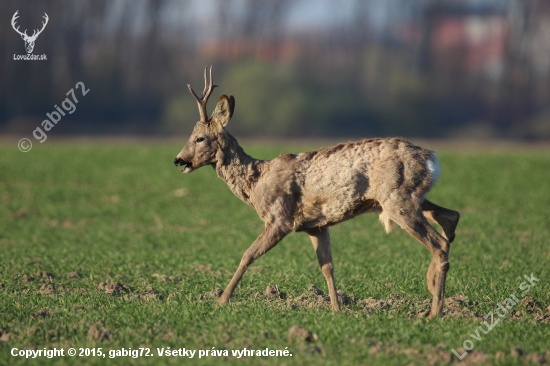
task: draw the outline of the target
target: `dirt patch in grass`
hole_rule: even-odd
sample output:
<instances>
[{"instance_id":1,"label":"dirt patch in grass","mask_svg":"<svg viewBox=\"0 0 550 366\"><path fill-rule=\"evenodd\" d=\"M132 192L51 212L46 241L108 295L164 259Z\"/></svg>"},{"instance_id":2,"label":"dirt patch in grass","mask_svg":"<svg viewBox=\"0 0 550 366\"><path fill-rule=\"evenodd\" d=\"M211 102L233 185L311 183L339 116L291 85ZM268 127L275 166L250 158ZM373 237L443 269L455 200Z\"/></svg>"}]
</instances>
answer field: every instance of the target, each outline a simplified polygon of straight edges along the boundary
<instances>
[{"instance_id":1,"label":"dirt patch in grass","mask_svg":"<svg viewBox=\"0 0 550 366\"><path fill-rule=\"evenodd\" d=\"M305 328L297 325L293 325L288 332L288 339L289 343L294 344L302 353L317 354L324 356L325 354L324 348L321 346L314 343L318 340L317 334L311 332Z\"/></svg>"},{"instance_id":2,"label":"dirt patch in grass","mask_svg":"<svg viewBox=\"0 0 550 366\"><path fill-rule=\"evenodd\" d=\"M348 307L343 310L352 312L359 311L368 315L383 312L390 314L405 311L410 319L427 317L430 312L432 299L428 298L420 301L404 299L400 293L396 292L391 294L385 299L377 299L373 297L358 299L352 294L346 294L343 290L338 290L337 295L341 305ZM293 309L303 308L331 309L330 297L314 284L310 285L307 290L297 296L281 292L277 285L269 284L263 294L254 290L252 296L271 300L273 304ZM479 303L462 294L457 294L450 297L445 298L443 317L448 317L472 319L484 319L476 309ZM532 316L538 321L545 324L550 324L550 306L544 310L539 302L528 296L520 302L521 309L509 319L517 320L526 316ZM209 298L217 299L223 294L223 290L219 288L200 295L198 300L201 302Z\"/></svg>"},{"instance_id":3,"label":"dirt patch in grass","mask_svg":"<svg viewBox=\"0 0 550 366\"><path fill-rule=\"evenodd\" d=\"M340 289L337 293L338 298L342 306L351 306L351 311L358 310L366 314L373 314L381 312L393 313L406 310L409 318L425 317L429 314L431 305L431 299L426 299L422 301L406 300L397 292L391 294L385 299L378 299L371 297L360 299L356 298L353 294L347 294ZM286 295L286 302L290 307L295 308L303 307L310 308L331 308L330 297L317 287L313 283L305 292L298 296L294 297L290 294ZM460 294L445 299L444 316L471 318L478 318L479 316L475 311L475 307L478 303L469 299L465 296ZM271 284L266 290L266 296L272 298L276 298L272 292L277 287Z\"/></svg>"},{"instance_id":4,"label":"dirt patch in grass","mask_svg":"<svg viewBox=\"0 0 550 366\"><path fill-rule=\"evenodd\" d=\"M479 317L479 315L471 309L478 305L478 301L474 301L463 295L459 294L445 299L444 314L456 317L470 318Z\"/></svg>"},{"instance_id":5,"label":"dirt patch in grass","mask_svg":"<svg viewBox=\"0 0 550 366\"><path fill-rule=\"evenodd\" d=\"M83 311L87 309L82 305L78 304L75 304L71 309L71 311L75 312L76 311Z\"/></svg>"},{"instance_id":6,"label":"dirt patch in grass","mask_svg":"<svg viewBox=\"0 0 550 366\"><path fill-rule=\"evenodd\" d=\"M124 293L132 291L130 290L132 289L128 286L118 282L110 283L105 282L101 282L97 287L98 292L99 291L103 291L107 294L114 295L119 295L124 292Z\"/></svg>"},{"instance_id":7,"label":"dirt patch in grass","mask_svg":"<svg viewBox=\"0 0 550 366\"><path fill-rule=\"evenodd\" d=\"M317 335L302 327L297 325L294 325L289 329L288 334L288 339L290 343L301 342L312 342L317 340L318 336Z\"/></svg>"},{"instance_id":8,"label":"dirt patch in grass","mask_svg":"<svg viewBox=\"0 0 550 366\"><path fill-rule=\"evenodd\" d=\"M110 330L104 327L104 326L101 322L97 322L97 323L91 326L88 331L87 335L87 339L92 342L100 342L111 339L110 338Z\"/></svg>"},{"instance_id":9,"label":"dirt patch in grass","mask_svg":"<svg viewBox=\"0 0 550 366\"><path fill-rule=\"evenodd\" d=\"M181 277L179 276L175 276L173 275L169 276L161 274L156 273L151 275L152 278L155 278L163 282L181 282Z\"/></svg>"},{"instance_id":10,"label":"dirt patch in grass","mask_svg":"<svg viewBox=\"0 0 550 366\"><path fill-rule=\"evenodd\" d=\"M520 300L516 312L512 315L510 319L514 320L518 320L524 317L532 317L539 322L545 324L550 324L550 305L546 308L537 300L530 296L526 296Z\"/></svg>"},{"instance_id":11,"label":"dirt patch in grass","mask_svg":"<svg viewBox=\"0 0 550 366\"><path fill-rule=\"evenodd\" d=\"M546 308L537 300L530 296L526 296L519 302L520 310L514 314L513 318L518 318L524 315L532 316L539 322L545 324L550 324L550 305Z\"/></svg>"},{"instance_id":12,"label":"dirt patch in grass","mask_svg":"<svg viewBox=\"0 0 550 366\"><path fill-rule=\"evenodd\" d=\"M52 282L53 282L54 278L54 275L52 273L45 271L44 270L41 274L42 279Z\"/></svg>"},{"instance_id":13,"label":"dirt patch in grass","mask_svg":"<svg viewBox=\"0 0 550 366\"><path fill-rule=\"evenodd\" d=\"M529 363L542 365L550 363L550 350L548 350L543 354L538 355L540 354L532 353L523 355L518 355L518 357L520 357L524 359Z\"/></svg>"},{"instance_id":14,"label":"dirt patch in grass","mask_svg":"<svg viewBox=\"0 0 550 366\"><path fill-rule=\"evenodd\" d=\"M364 312L369 313L371 313L379 311L388 311L391 307L391 306L387 301L373 298L374 297L367 297L369 298L362 299L358 301L359 306L360 305Z\"/></svg>"},{"instance_id":15,"label":"dirt patch in grass","mask_svg":"<svg viewBox=\"0 0 550 366\"><path fill-rule=\"evenodd\" d=\"M429 345L420 345L413 347L404 347L397 343L380 342L373 339L359 339L353 338L348 341L352 344L356 344L360 347L368 347L370 355L375 357L378 355L386 357L387 356L393 357L391 356L405 355L414 359L424 361L420 364L427 365L442 365L449 364L453 361L451 353L445 349L444 345L439 345L435 346Z\"/></svg>"},{"instance_id":16,"label":"dirt patch in grass","mask_svg":"<svg viewBox=\"0 0 550 366\"><path fill-rule=\"evenodd\" d=\"M39 290L41 294L54 294L56 291L55 286L52 284L43 284Z\"/></svg>"},{"instance_id":17,"label":"dirt patch in grass","mask_svg":"<svg viewBox=\"0 0 550 366\"><path fill-rule=\"evenodd\" d=\"M214 272L211 265L205 266L201 264L194 268L193 271L197 272L212 273Z\"/></svg>"},{"instance_id":18,"label":"dirt patch in grass","mask_svg":"<svg viewBox=\"0 0 550 366\"><path fill-rule=\"evenodd\" d=\"M201 302L206 299L209 298L214 298L216 299L220 298L223 293L223 289L219 288L215 289L215 290L199 295L199 302Z\"/></svg>"},{"instance_id":19,"label":"dirt patch in grass","mask_svg":"<svg viewBox=\"0 0 550 366\"><path fill-rule=\"evenodd\" d=\"M526 296L520 300L520 305L526 312L531 313L535 312L537 310L541 309L541 303L536 300L532 297L530 296Z\"/></svg>"},{"instance_id":20,"label":"dirt patch in grass","mask_svg":"<svg viewBox=\"0 0 550 366\"><path fill-rule=\"evenodd\" d=\"M25 274L22 278L22 282L25 283L34 282L36 279L33 277L29 275Z\"/></svg>"},{"instance_id":21,"label":"dirt patch in grass","mask_svg":"<svg viewBox=\"0 0 550 366\"><path fill-rule=\"evenodd\" d=\"M296 297L289 295L287 297L287 303L292 307L301 307L314 308L330 306L330 298L323 293L315 284L312 284L305 292L300 295Z\"/></svg>"},{"instance_id":22,"label":"dirt patch in grass","mask_svg":"<svg viewBox=\"0 0 550 366\"><path fill-rule=\"evenodd\" d=\"M459 363L461 365L473 366L476 365L485 365L490 364L489 360L490 356L485 353L476 351L472 351L466 355ZM461 355L466 351L462 348L456 351ZM451 357L452 361L458 361L457 357Z\"/></svg>"},{"instance_id":23,"label":"dirt patch in grass","mask_svg":"<svg viewBox=\"0 0 550 366\"><path fill-rule=\"evenodd\" d=\"M8 342L10 339L10 333L5 330L0 328L0 342Z\"/></svg>"},{"instance_id":24,"label":"dirt patch in grass","mask_svg":"<svg viewBox=\"0 0 550 366\"><path fill-rule=\"evenodd\" d=\"M155 291L152 286L148 286L145 293L143 294L128 294L123 297L126 300L137 300L143 303L147 301L162 300L164 299L164 296L155 292Z\"/></svg>"},{"instance_id":25,"label":"dirt patch in grass","mask_svg":"<svg viewBox=\"0 0 550 366\"><path fill-rule=\"evenodd\" d=\"M454 363L462 365L484 365L489 364L490 355L482 352L472 351L460 362L454 355L441 344L436 346L430 345L420 345L413 347L403 347L399 344L382 342L370 339L350 339L350 343L355 343L361 346L368 346L370 355L376 357L378 354L384 357L388 357L403 355L410 357L417 361L422 361L422 365L446 365Z\"/></svg>"},{"instance_id":26,"label":"dirt patch in grass","mask_svg":"<svg viewBox=\"0 0 550 366\"><path fill-rule=\"evenodd\" d=\"M72 279L77 279L81 277L80 273L76 271L72 271L74 272L70 272L67 274L67 278Z\"/></svg>"},{"instance_id":27,"label":"dirt patch in grass","mask_svg":"<svg viewBox=\"0 0 550 366\"><path fill-rule=\"evenodd\" d=\"M45 318L49 316L50 314L49 309L45 308L41 308L43 309L38 310L32 317L36 319L39 318Z\"/></svg>"},{"instance_id":28,"label":"dirt patch in grass","mask_svg":"<svg viewBox=\"0 0 550 366\"><path fill-rule=\"evenodd\" d=\"M270 284L266 287L265 294L268 298L274 299L277 298L281 298L281 294L277 286Z\"/></svg>"},{"instance_id":29,"label":"dirt patch in grass","mask_svg":"<svg viewBox=\"0 0 550 366\"><path fill-rule=\"evenodd\" d=\"M501 351L497 351L493 356L482 352L473 351L468 353L460 362L454 355L450 360L462 365L482 365L498 363L499 364L515 363L524 364L537 364L544 365L550 363L550 350L547 350L544 354L530 353L525 352L523 349L516 347L512 347L509 353L507 354ZM464 354L465 350L462 346L457 351L460 355Z\"/></svg>"},{"instance_id":30,"label":"dirt patch in grass","mask_svg":"<svg viewBox=\"0 0 550 366\"><path fill-rule=\"evenodd\" d=\"M535 319L539 322L545 324L550 324L550 310L545 313L539 312L538 312L534 315Z\"/></svg>"}]
</instances>

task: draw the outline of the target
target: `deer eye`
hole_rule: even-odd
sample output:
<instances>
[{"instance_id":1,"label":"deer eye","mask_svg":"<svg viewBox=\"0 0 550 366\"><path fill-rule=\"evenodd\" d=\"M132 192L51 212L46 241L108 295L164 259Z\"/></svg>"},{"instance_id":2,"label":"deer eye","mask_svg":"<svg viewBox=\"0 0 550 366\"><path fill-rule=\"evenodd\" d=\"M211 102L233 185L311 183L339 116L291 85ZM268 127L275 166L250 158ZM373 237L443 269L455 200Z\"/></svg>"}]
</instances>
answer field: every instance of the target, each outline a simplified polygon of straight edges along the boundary
<instances>
[{"instance_id":1,"label":"deer eye","mask_svg":"<svg viewBox=\"0 0 550 366\"><path fill-rule=\"evenodd\" d=\"M196 140L197 144L198 143L205 141L205 138L203 137L198 137Z\"/></svg>"}]
</instances>

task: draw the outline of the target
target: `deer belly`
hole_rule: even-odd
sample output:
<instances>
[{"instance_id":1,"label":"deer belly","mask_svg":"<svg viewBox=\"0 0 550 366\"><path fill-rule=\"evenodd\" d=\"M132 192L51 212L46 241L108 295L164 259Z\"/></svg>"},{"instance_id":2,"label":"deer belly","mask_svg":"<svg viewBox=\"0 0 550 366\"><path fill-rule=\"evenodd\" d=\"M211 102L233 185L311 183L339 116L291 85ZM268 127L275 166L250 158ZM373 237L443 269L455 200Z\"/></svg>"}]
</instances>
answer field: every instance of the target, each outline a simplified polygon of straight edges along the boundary
<instances>
[{"instance_id":1,"label":"deer belly","mask_svg":"<svg viewBox=\"0 0 550 366\"><path fill-rule=\"evenodd\" d=\"M376 212L380 211L380 206L376 200L372 199L359 199L352 202L348 202L340 200L322 199L305 200L297 204L297 209L294 216L294 231L301 231L319 227L331 226L352 218L358 215L369 212Z\"/></svg>"}]
</instances>

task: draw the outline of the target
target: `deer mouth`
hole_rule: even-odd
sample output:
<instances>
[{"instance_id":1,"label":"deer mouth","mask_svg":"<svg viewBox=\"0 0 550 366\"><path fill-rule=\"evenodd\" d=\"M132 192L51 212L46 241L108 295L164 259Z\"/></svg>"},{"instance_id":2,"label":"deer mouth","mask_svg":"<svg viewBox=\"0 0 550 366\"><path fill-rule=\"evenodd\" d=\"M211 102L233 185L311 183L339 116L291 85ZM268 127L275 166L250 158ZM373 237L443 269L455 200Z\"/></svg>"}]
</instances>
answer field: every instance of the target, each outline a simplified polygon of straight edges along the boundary
<instances>
[{"instance_id":1,"label":"deer mouth","mask_svg":"<svg viewBox=\"0 0 550 366\"><path fill-rule=\"evenodd\" d=\"M194 169L191 162L185 162L184 164L185 166L183 170L181 172L186 174L192 172Z\"/></svg>"},{"instance_id":2,"label":"deer mouth","mask_svg":"<svg viewBox=\"0 0 550 366\"><path fill-rule=\"evenodd\" d=\"M194 170L193 165L192 167L192 162L188 162L180 158L176 157L174 160L174 164L177 166L184 166L184 168L182 171L182 173L189 173Z\"/></svg>"}]
</instances>

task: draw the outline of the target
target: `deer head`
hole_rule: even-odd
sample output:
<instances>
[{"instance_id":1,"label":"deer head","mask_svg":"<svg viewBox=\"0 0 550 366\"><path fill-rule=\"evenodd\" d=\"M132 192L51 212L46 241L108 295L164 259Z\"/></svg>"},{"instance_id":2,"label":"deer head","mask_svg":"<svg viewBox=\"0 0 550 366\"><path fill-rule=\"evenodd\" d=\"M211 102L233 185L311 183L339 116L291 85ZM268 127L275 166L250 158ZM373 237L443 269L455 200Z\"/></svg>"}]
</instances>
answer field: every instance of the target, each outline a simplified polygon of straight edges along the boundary
<instances>
[{"instance_id":1,"label":"deer head","mask_svg":"<svg viewBox=\"0 0 550 366\"><path fill-rule=\"evenodd\" d=\"M174 160L175 166L185 166L182 173L189 173L203 166L215 164L220 158L220 152L223 142L226 137L226 132L224 128L231 118L234 110L235 102L233 96L221 95L210 118L207 117L206 104L213 90L218 85L213 85L212 68L210 65L209 78L207 74L208 66L204 71L205 86L202 97L197 96L189 84L188 87L191 93L198 104L200 116L200 120L196 123L193 132L184 147Z\"/></svg>"},{"instance_id":2,"label":"deer head","mask_svg":"<svg viewBox=\"0 0 550 366\"><path fill-rule=\"evenodd\" d=\"M43 31L47 24L49 19L46 13L43 17L45 20L45 22L42 22L43 25L41 30L34 30L32 36L27 36L26 30L23 32L19 31L19 25L16 29L16 20L19 16L17 10L16 13L13 15L11 23L14 30L19 34L20 34L25 43L25 47L28 54L32 53L34 48L35 42L39 34Z\"/></svg>"}]
</instances>

